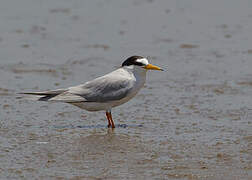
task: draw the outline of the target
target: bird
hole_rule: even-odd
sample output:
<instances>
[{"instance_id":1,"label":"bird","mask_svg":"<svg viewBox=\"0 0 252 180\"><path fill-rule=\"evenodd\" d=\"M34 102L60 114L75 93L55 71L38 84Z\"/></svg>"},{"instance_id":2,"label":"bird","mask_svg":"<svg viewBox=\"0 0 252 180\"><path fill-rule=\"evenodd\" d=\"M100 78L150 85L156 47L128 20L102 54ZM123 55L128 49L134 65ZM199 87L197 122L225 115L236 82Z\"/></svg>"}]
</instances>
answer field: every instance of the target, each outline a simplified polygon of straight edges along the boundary
<instances>
[{"instance_id":1,"label":"bird","mask_svg":"<svg viewBox=\"0 0 252 180\"><path fill-rule=\"evenodd\" d=\"M39 101L60 102L71 104L85 110L90 111L105 111L108 122L107 128L115 128L114 122L112 118L111 109L127 102L135 96L144 85L146 81L146 72L149 70L156 70L163 71L163 69L157 66L150 64L147 58L140 56L135 55L128 58L124 61L120 67L113 71L103 76L99 77L80 85L69 87L64 89L60 89L37 92L23 92L19 94L27 95L28 98Z\"/></svg>"}]
</instances>

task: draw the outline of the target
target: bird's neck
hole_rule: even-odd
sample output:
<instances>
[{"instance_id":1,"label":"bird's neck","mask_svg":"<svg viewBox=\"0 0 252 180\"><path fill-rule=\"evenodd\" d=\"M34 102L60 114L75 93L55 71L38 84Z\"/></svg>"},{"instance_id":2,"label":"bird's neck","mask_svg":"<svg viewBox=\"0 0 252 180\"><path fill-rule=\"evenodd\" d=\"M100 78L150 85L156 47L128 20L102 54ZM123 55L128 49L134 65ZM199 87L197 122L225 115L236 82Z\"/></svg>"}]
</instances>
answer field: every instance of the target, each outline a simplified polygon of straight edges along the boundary
<instances>
[{"instance_id":1,"label":"bird's neck","mask_svg":"<svg viewBox=\"0 0 252 180\"><path fill-rule=\"evenodd\" d=\"M146 74L147 70L141 67L135 67L132 72L135 74L133 75L141 76L142 77L146 77Z\"/></svg>"},{"instance_id":2,"label":"bird's neck","mask_svg":"<svg viewBox=\"0 0 252 180\"><path fill-rule=\"evenodd\" d=\"M132 72L134 75L134 76L136 79L137 86L139 89L142 88L146 80L146 74L147 70L140 67L135 67Z\"/></svg>"},{"instance_id":3,"label":"bird's neck","mask_svg":"<svg viewBox=\"0 0 252 180\"><path fill-rule=\"evenodd\" d=\"M147 70L141 67L133 66L128 66L130 67L125 67L125 70L132 74L136 79L136 80L144 83L146 79L146 74Z\"/></svg>"}]
</instances>

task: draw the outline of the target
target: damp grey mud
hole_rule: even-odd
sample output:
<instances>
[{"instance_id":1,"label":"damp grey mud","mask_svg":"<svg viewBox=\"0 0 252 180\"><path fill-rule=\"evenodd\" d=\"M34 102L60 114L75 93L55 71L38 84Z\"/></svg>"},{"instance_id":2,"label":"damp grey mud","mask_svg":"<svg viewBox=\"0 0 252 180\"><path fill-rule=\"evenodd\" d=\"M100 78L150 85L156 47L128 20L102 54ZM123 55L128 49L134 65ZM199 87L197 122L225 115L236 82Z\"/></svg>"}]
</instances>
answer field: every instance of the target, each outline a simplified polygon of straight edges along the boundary
<instances>
[{"instance_id":1,"label":"damp grey mud","mask_svg":"<svg viewBox=\"0 0 252 180\"><path fill-rule=\"evenodd\" d=\"M252 5L250 0L214 0L210 1L194 0L160 0L100 1L24 0L0 1L0 150L0 179L168 179L195 180L200 179L213 180L252 179L252 35ZM164 72L148 72L146 85L135 98L128 103L113 109L113 117L117 127L114 131L106 128L105 112L90 113L69 105L29 101L19 98L16 93L26 91L33 91L62 88L79 84L111 71L120 65L130 55L148 56L150 62L164 68Z\"/></svg>"}]
</instances>

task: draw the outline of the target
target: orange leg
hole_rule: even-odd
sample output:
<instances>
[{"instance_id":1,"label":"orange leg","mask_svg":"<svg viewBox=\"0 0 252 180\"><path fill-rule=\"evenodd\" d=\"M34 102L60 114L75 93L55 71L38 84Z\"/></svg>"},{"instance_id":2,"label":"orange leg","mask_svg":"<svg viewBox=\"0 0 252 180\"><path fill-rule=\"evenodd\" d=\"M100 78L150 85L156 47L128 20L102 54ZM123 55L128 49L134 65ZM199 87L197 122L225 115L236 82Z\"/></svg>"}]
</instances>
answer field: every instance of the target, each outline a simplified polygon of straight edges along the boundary
<instances>
[{"instance_id":1,"label":"orange leg","mask_svg":"<svg viewBox=\"0 0 252 180\"><path fill-rule=\"evenodd\" d=\"M107 112L106 110L106 114L108 122L108 129L110 127L115 128L114 121L113 123L111 112Z\"/></svg>"},{"instance_id":2,"label":"orange leg","mask_svg":"<svg viewBox=\"0 0 252 180\"><path fill-rule=\"evenodd\" d=\"M115 128L114 122L113 121L111 111L109 114L111 122L112 128Z\"/></svg>"},{"instance_id":3,"label":"orange leg","mask_svg":"<svg viewBox=\"0 0 252 180\"><path fill-rule=\"evenodd\" d=\"M106 112L106 116L108 121L108 129L111 125L111 120L110 122L109 112Z\"/></svg>"}]
</instances>

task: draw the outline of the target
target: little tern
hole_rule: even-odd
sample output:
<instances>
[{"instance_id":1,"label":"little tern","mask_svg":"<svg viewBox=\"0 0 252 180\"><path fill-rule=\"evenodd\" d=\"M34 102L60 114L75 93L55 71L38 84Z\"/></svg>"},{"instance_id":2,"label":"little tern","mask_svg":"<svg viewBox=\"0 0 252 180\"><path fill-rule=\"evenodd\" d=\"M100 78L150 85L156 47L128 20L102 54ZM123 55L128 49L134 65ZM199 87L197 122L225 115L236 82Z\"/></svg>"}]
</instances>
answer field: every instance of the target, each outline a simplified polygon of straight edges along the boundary
<instances>
[{"instance_id":1,"label":"little tern","mask_svg":"<svg viewBox=\"0 0 252 180\"><path fill-rule=\"evenodd\" d=\"M143 86L146 80L146 72L149 70L157 70L164 71L157 66L150 64L146 58L139 56L131 56L123 62L121 67L105 75L92 80L80 85L71 87L64 89L59 89L47 91L37 92L30 92L20 93L27 95L34 100L43 101L62 102L71 104L88 111L105 111L108 122L108 128L115 128L111 113L111 109L122 104L127 102L134 97Z\"/></svg>"}]
</instances>

